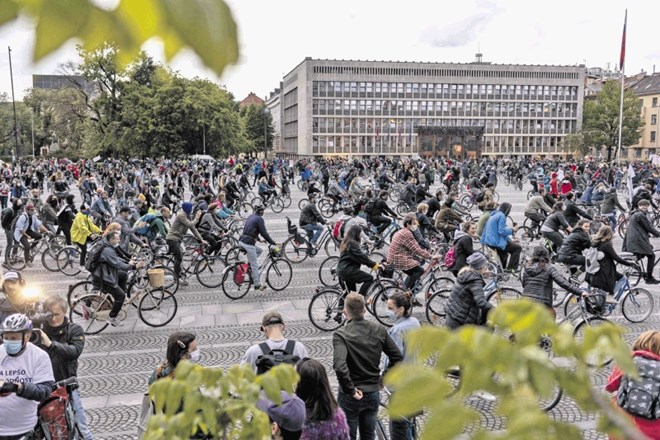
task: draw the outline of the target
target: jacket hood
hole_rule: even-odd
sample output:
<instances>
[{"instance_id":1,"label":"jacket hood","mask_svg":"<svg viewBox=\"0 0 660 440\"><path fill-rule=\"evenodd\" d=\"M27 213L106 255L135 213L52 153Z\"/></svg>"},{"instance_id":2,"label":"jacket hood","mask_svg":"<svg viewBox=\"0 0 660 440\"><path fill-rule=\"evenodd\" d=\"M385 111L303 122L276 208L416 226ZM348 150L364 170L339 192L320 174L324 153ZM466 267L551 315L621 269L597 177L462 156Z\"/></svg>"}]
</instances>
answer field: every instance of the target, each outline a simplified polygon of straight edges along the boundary
<instances>
[{"instance_id":1,"label":"jacket hood","mask_svg":"<svg viewBox=\"0 0 660 440\"><path fill-rule=\"evenodd\" d=\"M539 263L535 263L534 265L528 266L524 269L526 274L527 275L533 277L537 276L547 269L547 267L545 266L540 265Z\"/></svg>"},{"instance_id":2,"label":"jacket hood","mask_svg":"<svg viewBox=\"0 0 660 440\"><path fill-rule=\"evenodd\" d=\"M459 273L457 277L457 281L462 284L466 284L472 282L476 280L480 280L483 281L483 279L482 275L478 273L473 270L468 270L464 272L459 272Z\"/></svg>"},{"instance_id":3,"label":"jacket hood","mask_svg":"<svg viewBox=\"0 0 660 440\"><path fill-rule=\"evenodd\" d=\"M465 236L469 235L465 232L459 229L457 229L454 234L454 239L455 241L464 236Z\"/></svg>"}]
</instances>

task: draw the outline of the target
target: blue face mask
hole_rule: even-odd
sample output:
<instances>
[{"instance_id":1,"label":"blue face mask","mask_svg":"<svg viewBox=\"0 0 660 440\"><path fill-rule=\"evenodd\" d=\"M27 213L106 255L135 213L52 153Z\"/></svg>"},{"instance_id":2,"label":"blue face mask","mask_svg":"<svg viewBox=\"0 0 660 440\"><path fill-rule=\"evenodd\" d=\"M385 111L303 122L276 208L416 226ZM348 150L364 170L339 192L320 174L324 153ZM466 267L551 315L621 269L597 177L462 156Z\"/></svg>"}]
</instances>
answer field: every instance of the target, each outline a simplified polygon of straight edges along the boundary
<instances>
[{"instance_id":1,"label":"blue face mask","mask_svg":"<svg viewBox=\"0 0 660 440\"><path fill-rule=\"evenodd\" d=\"M23 346L23 345L22 341L15 341L3 340L3 344L5 347L7 354L12 355L14 355L20 352Z\"/></svg>"},{"instance_id":2,"label":"blue face mask","mask_svg":"<svg viewBox=\"0 0 660 440\"><path fill-rule=\"evenodd\" d=\"M393 310L388 309L386 312L386 315L388 319L394 320L398 319L397 315L396 314Z\"/></svg>"}]
</instances>

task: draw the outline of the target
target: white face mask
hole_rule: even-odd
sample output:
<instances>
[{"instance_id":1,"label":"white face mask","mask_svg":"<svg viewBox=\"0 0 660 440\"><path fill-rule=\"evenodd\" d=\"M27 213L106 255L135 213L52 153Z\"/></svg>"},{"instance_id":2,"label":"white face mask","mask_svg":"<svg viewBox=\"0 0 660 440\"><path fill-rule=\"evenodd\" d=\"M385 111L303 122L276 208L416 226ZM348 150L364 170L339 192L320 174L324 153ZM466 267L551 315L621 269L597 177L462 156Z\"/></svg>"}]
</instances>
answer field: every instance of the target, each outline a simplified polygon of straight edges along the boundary
<instances>
[{"instance_id":1,"label":"white face mask","mask_svg":"<svg viewBox=\"0 0 660 440\"><path fill-rule=\"evenodd\" d=\"M419 227L417 226L419 225L411 225L410 224L409 229L413 232L417 231Z\"/></svg>"},{"instance_id":2,"label":"white face mask","mask_svg":"<svg viewBox=\"0 0 660 440\"><path fill-rule=\"evenodd\" d=\"M191 362L196 363L199 361L200 357L200 352L199 348L189 353Z\"/></svg>"}]
</instances>

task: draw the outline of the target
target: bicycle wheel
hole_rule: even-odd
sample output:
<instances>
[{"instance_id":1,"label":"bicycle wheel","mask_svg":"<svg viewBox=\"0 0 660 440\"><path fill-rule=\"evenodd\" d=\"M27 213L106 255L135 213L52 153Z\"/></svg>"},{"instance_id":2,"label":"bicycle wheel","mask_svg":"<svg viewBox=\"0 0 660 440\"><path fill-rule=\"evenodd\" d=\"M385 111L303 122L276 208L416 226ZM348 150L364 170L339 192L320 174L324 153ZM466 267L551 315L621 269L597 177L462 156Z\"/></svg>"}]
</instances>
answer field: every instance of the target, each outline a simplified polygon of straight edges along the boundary
<instances>
[{"instance_id":1,"label":"bicycle wheel","mask_svg":"<svg viewBox=\"0 0 660 440\"><path fill-rule=\"evenodd\" d=\"M301 210L309 203L309 199L305 198L299 200L298 205L299 210Z\"/></svg>"},{"instance_id":2,"label":"bicycle wheel","mask_svg":"<svg viewBox=\"0 0 660 440\"><path fill-rule=\"evenodd\" d=\"M311 322L315 327L323 331L334 331L342 325L344 320L343 311L344 304L343 297L343 293L337 289L323 289L313 296L308 307L308 315Z\"/></svg>"},{"instance_id":3,"label":"bicycle wheel","mask_svg":"<svg viewBox=\"0 0 660 440\"><path fill-rule=\"evenodd\" d=\"M438 326L444 326L446 317L445 308L451 293L451 289L440 289L432 294L426 301L425 312L427 320L430 324Z\"/></svg>"},{"instance_id":4,"label":"bicycle wheel","mask_svg":"<svg viewBox=\"0 0 660 440\"><path fill-rule=\"evenodd\" d=\"M237 263L242 255L246 254L246 252L241 246L236 246L227 251L225 255L224 260L226 266L230 266Z\"/></svg>"},{"instance_id":5,"label":"bicycle wheel","mask_svg":"<svg viewBox=\"0 0 660 440\"><path fill-rule=\"evenodd\" d=\"M178 309L178 304L175 295L163 288L149 288L144 293L138 305L138 314L141 320L146 324L152 327L160 327L165 325L172 321L175 316Z\"/></svg>"},{"instance_id":6,"label":"bicycle wheel","mask_svg":"<svg viewBox=\"0 0 660 440\"><path fill-rule=\"evenodd\" d=\"M459 199L459 204L463 207L468 211L470 211L474 204L472 198L471 194L466 194Z\"/></svg>"},{"instance_id":7,"label":"bicycle wheel","mask_svg":"<svg viewBox=\"0 0 660 440\"><path fill-rule=\"evenodd\" d=\"M238 268L240 264L248 264L239 262L227 267L224 271L222 281L222 289L224 294L231 299L239 299L245 296L251 288L252 284L251 278L250 278L248 273L243 273L243 280L239 282L241 276L236 274Z\"/></svg>"},{"instance_id":8,"label":"bicycle wheel","mask_svg":"<svg viewBox=\"0 0 660 440\"><path fill-rule=\"evenodd\" d=\"M533 242L535 238L534 235L535 235L531 228L524 226L522 226L518 228L518 230L514 233L515 237L519 239L522 242L529 243Z\"/></svg>"},{"instance_id":9,"label":"bicycle wheel","mask_svg":"<svg viewBox=\"0 0 660 440\"><path fill-rule=\"evenodd\" d=\"M299 235L295 235L286 240L283 245L283 252L286 259L292 263L301 263L307 258L313 247L306 239Z\"/></svg>"},{"instance_id":10,"label":"bicycle wheel","mask_svg":"<svg viewBox=\"0 0 660 440\"><path fill-rule=\"evenodd\" d=\"M319 210L322 216L326 218L327 219L331 218L334 214L335 212L333 206L333 202L329 200L324 199L319 202Z\"/></svg>"},{"instance_id":11,"label":"bicycle wheel","mask_svg":"<svg viewBox=\"0 0 660 440\"><path fill-rule=\"evenodd\" d=\"M537 395L537 402L539 407L542 411L547 412L554 408L558 404L561 399L563 395L563 390L555 379L553 382L553 387L549 395L545 396Z\"/></svg>"},{"instance_id":12,"label":"bicycle wheel","mask_svg":"<svg viewBox=\"0 0 660 440\"><path fill-rule=\"evenodd\" d=\"M41 261L44 268L51 272L60 272L57 265L56 254L51 253L48 249L42 253L41 257Z\"/></svg>"},{"instance_id":13,"label":"bicycle wheel","mask_svg":"<svg viewBox=\"0 0 660 440\"><path fill-rule=\"evenodd\" d=\"M339 248L340 242L339 240L335 240L332 236L329 236L324 245L324 250L326 254L328 257L333 256L337 256L339 253Z\"/></svg>"},{"instance_id":14,"label":"bicycle wheel","mask_svg":"<svg viewBox=\"0 0 660 440\"><path fill-rule=\"evenodd\" d=\"M282 194L282 197L281 197L283 204L284 208L288 208L291 206L292 200L289 194Z\"/></svg>"},{"instance_id":15,"label":"bicycle wheel","mask_svg":"<svg viewBox=\"0 0 660 440\"><path fill-rule=\"evenodd\" d=\"M628 219L626 219L620 223L617 228L617 231L619 235L622 239L624 239L626 234L628 223Z\"/></svg>"},{"instance_id":16,"label":"bicycle wheel","mask_svg":"<svg viewBox=\"0 0 660 440\"><path fill-rule=\"evenodd\" d=\"M574 330L573 335L578 343L582 343L584 339L584 335L586 327L593 327L605 325L615 325L611 322L604 318L596 316L591 316L577 324ZM591 367L603 367L612 362L613 358L611 357L607 358L599 363L595 355L588 355L586 359L587 365Z\"/></svg>"},{"instance_id":17,"label":"bicycle wheel","mask_svg":"<svg viewBox=\"0 0 660 440\"><path fill-rule=\"evenodd\" d=\"M623 275L627 277L630 287L636 287L640 282L642 278L643 273L639 265L637 264L632 266L627 266L624 268Z\"/></svg>"},{"instance_id":18,"label":"bicycle wheel","mask_svg":"<svg viewBox=\"0 0 660 440\"><path fill-rule=\"evenodd\" d=\"M223 272L226 267L224 260L221 256L208 256L198 261L194 270L197 279L202 286L209 288L218 288L222 283Z\"/></svg>"},{"instance_id":19,"label":"bicycle wheel","mask_svg":"<svg viewBox=\"0 0 660 440\"><path fill-rule=\"evenodd\" d=\"M438 291L447 289L451 290L455 283L453 279L448 277L439 277L430 283L425 293L425 299L428 300L432 295Z\"/></svg>"},{"instance_id":20,"label":"bicycle wheel","mask_svg":"<svg viewBox=\"0 0 660 440\"><path fill-rule=\"evenodd\" d=\"M26 267L26 263L24 255L24 247L20 244L13 244L6 249L5 260L6 266L12 270L18 271L22 270Z\"/></svg>"},{"instance_id":21,"label":"bicycle wheel","mask_svg":"<svg viewBox=\"0 0 660 440\"><path fill-rule=\"evenodd\" d=\"M113 304L113 298L109 295L93 293L83 296L73 303L69 315L70 322L80 325L86 335L90 335L97 334L104 330L108 325L107 320Z\"/></svg>"},{"instance_id":22,"label":"bicycle wheel","mask_svg":"<svg viewBox=\"0 0 660 440\"><path fill-rule=\"evenodd\" d=\"M67 294L67 301L70 308L72 308L74 303L80 298L91 293L95 290L99 290L94 288L92 281L85 280L69 286Z\"/></svg>"},{"instance_id":23,"label":"bicycle wheel","mask_svg":"<svg viewBox=\"0 0 660 440\"><path fill-rule=\"evenodd\" d=\"M634 288L625 296L621 302L621 310L625 318L629 321L635 323L643 322L652 314L654 307L654 301L652 295L648 290L641 288Z\"/></svg>"},{"instance_id":24,"label":"bicycle wheel","mask_svg":"<svg viewBox=\"0 0 660 440\"><path fill-rule=\"evenodd\" d=\"M292 268L290 263L283 259L274 259L269 265L266 271L266 281L269 287L276 291L281 291L288 287L292 278Z\"/></svg>"},{"instance_id":25,"label":"bicycle wheel","mask_svg":"<svg viewBox=\"0 0 660 440\"><path fill-rule=\"evenodd\" d=\"M323 261L319 267L318 275L321 283L325 286L330 287L335 287L339 285L338 276L336 272L339 259L339 257L335 256L330 256Z\"/></svg>"},{"instance_id":26,"label":"bicycle wheel","mask_svg":"<svg viewBox=\"0 0 660 440\"><path fill-rule=\"evenodd\" d=\"M284 209L284 204L281 198L277 196L273 201L271 205L271 210L272 208L273 212L278 213L282 212Z\"/></svg>"},{"instance_id":27,"label":"bicycle wheel","mask_svg":"<svg viewBox=\"0 0 660 440\"><path fill-rule=\"evenodd\" d=\"M172 268L163 266L154 266L153 269L164 269L164 279L163 288L174 294L178 291L179 285L179 279Z\"/></svg>"},{"instance_id":28,"label":"bicycle wheel","mask_svg":"<svg viewBox=\"0 0 660 440\"><path fill-rule=\"evenodd\" d=\"M506 287L502 287L497 289L488 295L487 299L492 305L496 306L500 305L504 301L520 299L521 295L520 291L514 288Z\"/></svg>"},{"instance_id":29,"label":"bicycle wheel","mask_svg":"<svg viewBox=\"0 0 660 440\"><path fill-rule=\"evenodd\" d=\"M71 246L67 246L59 251L56 258L59 271L63 273L68 276L74 276L80 273L82 269L80 263L80 250L76 247Z\"/></svg>"},{"instance_id":30,"label":"bicycle wheel","mask_svg":"<svg viewBox=\"0 0 660 440\"><path fill-rule=\"evenodd\" d=\"M388 298L396 292L407 292L404 290L397 286L389 286L383 290L376 296L374 298L371 305L372 307L372 312L375 318L383 325L389 327L394 326L395 319L390 318L387 313L388 309L387 306Z\"/></svg>"}]
</instances>

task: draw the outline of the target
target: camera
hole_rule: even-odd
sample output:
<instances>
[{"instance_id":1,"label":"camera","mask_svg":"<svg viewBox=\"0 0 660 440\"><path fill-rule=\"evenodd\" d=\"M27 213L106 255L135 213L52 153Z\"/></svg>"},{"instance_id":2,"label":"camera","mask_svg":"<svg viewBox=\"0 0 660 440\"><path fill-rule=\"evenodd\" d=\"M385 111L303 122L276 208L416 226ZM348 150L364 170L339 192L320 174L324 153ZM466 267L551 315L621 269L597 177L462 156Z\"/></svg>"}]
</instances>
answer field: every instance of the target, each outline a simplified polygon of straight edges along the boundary
<instances>
[{"instance_id":1,"label":"camera","mask_svg":"<svg viewBox=\"0 0 660 440\"><path fill-rule=\"evenodd\" d=\"M30 342L36 345L41 344L41 331L42 331L39 327L44 323L48 322L53 315L53 312L48 312L38 311L31 314L28 314L28 316L31 320L33 325L33 330L30 338ZM39 304L39 307L42 308L42 304Z\"/></svg>"}]
</instances>

